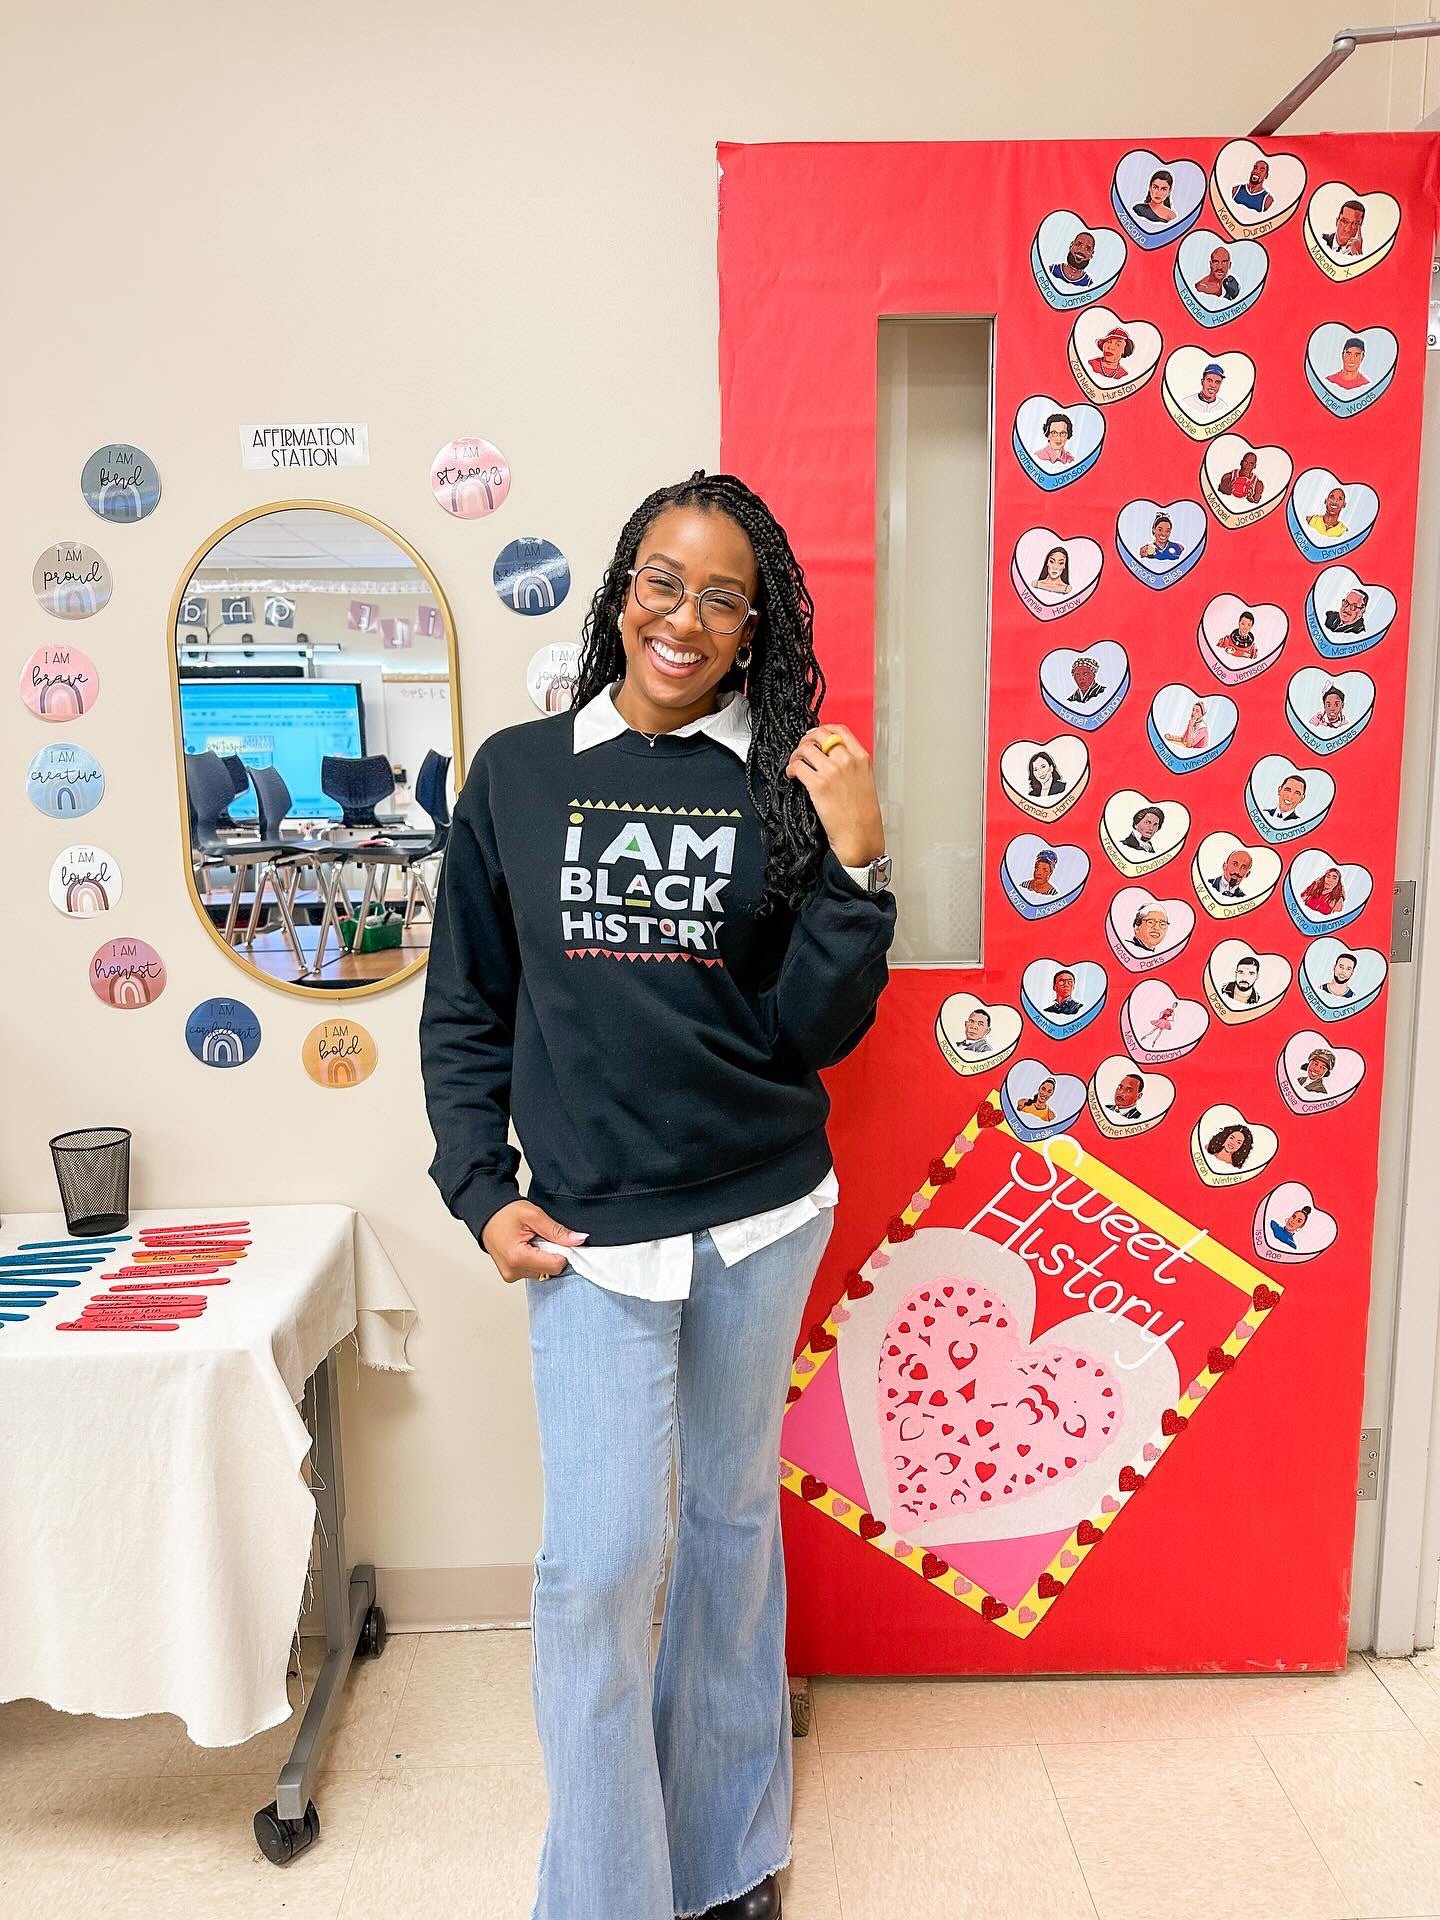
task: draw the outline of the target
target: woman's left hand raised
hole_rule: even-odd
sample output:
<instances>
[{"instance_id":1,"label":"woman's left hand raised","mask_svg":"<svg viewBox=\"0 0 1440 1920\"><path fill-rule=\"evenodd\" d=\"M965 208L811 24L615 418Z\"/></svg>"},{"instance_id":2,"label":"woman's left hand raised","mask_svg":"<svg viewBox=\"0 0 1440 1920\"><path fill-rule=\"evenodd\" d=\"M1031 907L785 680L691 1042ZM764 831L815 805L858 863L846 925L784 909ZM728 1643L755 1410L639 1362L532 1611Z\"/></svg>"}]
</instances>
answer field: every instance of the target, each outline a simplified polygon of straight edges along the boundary
<instances>
[{"instance_id":1,"label":"woman's left hand raised","mask_svg":"<svg viewBox=\"0 0 1440 1920\"><path fill-rule=\"evenodd\" d=\"M830 845L843 866L866 865L885 851L885 834L870 755L852 731L840 722L823 722L803 735L785 769L788 776L800 780L808 791ZM838 743L825 750L821 743L837 739Z\"/></svg>"}]
</instances>

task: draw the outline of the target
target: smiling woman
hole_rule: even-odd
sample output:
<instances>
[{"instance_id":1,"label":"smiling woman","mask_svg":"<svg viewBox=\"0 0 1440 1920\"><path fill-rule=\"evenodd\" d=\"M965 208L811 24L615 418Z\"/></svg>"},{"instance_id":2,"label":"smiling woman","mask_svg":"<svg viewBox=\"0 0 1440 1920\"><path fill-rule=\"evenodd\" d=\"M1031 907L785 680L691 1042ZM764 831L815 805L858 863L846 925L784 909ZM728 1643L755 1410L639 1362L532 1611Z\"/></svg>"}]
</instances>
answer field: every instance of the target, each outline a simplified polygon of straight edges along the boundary
<instances>
[{"instance_id":1,"label":"smiling woman","mask_svg":"<svg viewBox=\"0 0 1440 1920\"><path fill-rule=\"evenodd\" d=\"M550 1799L537 1912L706 1912L747 1891L756 1920L779 1914L775 1876L789 1855L791 1728L774 1711L784 1692L784 1571L775 1470L790 1354L838 1198L820 1071L849 1056L874 1023L896 916L869 753L842 719L819 722L825 682L814 654L812 602L786 535L765 503L734 476L699 474L649 495L625 525L586 619L573 708L490 735L464 781L443 873L419 1039L438 1188L508 1281L524 1278L545 1479L544 1536L531 1597L537 1712ZM676 1409L684 1434L678 1528L655 1673L632 1650L649 1641L657 1496L668 1501ZM593 1461L605 1458L606 1524L593 1525ZM520 1199L511 1116L532 1174Z\"/></svg>"}]
</instances>

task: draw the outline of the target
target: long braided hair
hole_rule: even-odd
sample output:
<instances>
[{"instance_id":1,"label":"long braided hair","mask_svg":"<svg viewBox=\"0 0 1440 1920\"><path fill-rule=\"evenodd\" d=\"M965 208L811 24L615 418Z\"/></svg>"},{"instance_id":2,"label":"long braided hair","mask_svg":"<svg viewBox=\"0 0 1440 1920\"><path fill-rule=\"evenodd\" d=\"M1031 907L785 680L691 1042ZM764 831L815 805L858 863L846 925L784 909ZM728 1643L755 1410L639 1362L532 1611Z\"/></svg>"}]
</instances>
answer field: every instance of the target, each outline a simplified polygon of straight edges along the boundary
<instances>
[{"instance_id":1,"label":"long braided hair","mask_svg":"<svg viewBox=\"0 0 1440 1920\"><path fill-rule=\"evenodd\" d=\"M674 506L690 506L727 513L749 537L757 563L756 623L748 668L731 667L718 686L741 688L751 705L752 738L746 764L747 788L766 831L768 844L764 889L756 915L773 913L781 904L798 910L815 885L825 844L813 803L803 783L783 771L803 734L818 723L826 683L812 644L814 604L785 532L761 498L735 475L694 470L688 480L652 491L626 522L584 621L574 704L577 708L625 674L624 644L617 623L629 593L628 569L634 565L643 536L661 513Z\"/></svg>"}]
</instances>

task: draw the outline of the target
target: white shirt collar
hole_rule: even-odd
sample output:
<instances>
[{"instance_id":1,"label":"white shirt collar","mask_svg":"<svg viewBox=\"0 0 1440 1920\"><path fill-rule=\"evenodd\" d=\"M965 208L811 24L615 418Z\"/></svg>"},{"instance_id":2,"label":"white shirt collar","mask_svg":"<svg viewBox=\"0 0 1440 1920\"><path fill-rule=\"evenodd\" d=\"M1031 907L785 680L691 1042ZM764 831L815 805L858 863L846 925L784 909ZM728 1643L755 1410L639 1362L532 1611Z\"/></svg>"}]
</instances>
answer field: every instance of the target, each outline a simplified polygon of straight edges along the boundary
<instances>
[{"instance_id":1,"label":"white shirt collar","mask_svg":"<svg viewBox=\"0 0 1440 1920\"><path fill-rule=\"evenodd\" d=\"M743 762L747 760L752 734L748 700L740 689L730 689L717 709L666 733L678 737L704 732L733 752ZM574 712L574 752L578 753L629 730L629 725L613 702L614 687L623 683L617 680Z\"/></svg>"}]
</instances>

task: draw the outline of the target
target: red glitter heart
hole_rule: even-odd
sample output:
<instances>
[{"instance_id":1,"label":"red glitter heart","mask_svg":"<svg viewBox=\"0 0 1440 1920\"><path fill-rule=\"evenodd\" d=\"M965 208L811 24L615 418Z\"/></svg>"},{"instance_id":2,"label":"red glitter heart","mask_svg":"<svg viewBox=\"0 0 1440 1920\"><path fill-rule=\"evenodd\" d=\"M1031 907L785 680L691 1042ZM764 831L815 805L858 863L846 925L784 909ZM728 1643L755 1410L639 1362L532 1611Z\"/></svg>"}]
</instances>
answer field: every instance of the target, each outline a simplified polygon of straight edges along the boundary
<instances>
[{"instance_id":1,"label":"red glitter heart","mask_svg":"<svg viewBox=\"0 0 1440 1920\"><path fill-rule=\"evenodd\" d=\"M982 1613L987 1620L996 1621L1005 1615L1009 1610L1008 1605L995 1597L990 1595L985 1595L982 1600L981 1607Z\"/></svg>"},{"instance_id":2,"label":"red glitter heart","mask_svg":"<svg viewBox=\"0 0 1440 1920\"><path fill-rule=\"evenodd\" d=\"M943 1558L927 1551L924 1555L922 1562L922 1574L928 1580L935 1580L949 1570L948 1564Z\"/></svg>"},{"instance_id":3,"label":"red glitter heart","mask_svg":"<svg viewBox=\"0 0 1440 1920\"><path fill-rule=\"evenodd\" d=\"M874 1291L874 1283L856 1271L846 1275L846 1292L852 1300L859 1299L868 1295Z\"/></svg>"},{"instance_id":4,"label":"red glitter heart","mask_svg":"<svg viewBox=\"0 0 1440 1920\"><path fill-rule=\"evenodd\" d=\"M1172 1436L1183 1431L1189 1423L1187 1417L1180 1414L1173 1408L1166 1408L1163 1413L1161 1422L1162 1433L1168 1436Z\"/></svg>"},{"instance_id":5,"label":"red glitter heart","mask_svg":"<svg viewBox=\"0 0 1440 1920\"><path fill-rule=\"evenodd\" d=\"M875 1539L886 1530L885 1523L874 1515L862 1514L858 1522L858 1531L861 1537L867 1541Z\"/></svg>"},{"instance_id":6,"label":"red glitter heart","mask_svg":"<svg viewBox=\"0 0 1440 1920\"><path fill-rule=\"evenodd\" d=\"M808 1501L813 1501L829 1491L828 1484L822 1480L811 1475L807 1474L803 1476L800 1490L802 1498Z\"/></svg>"},{"instance_id":7,"label":"red glitter heart","mask_svg":"<svg viewBox=\"0 0 1440 1920\"><path fill-rule=\"evenodd\" d=\"M1003 1124L1003 1114L998 1107L987 1104L981 1106L977 1111L975 1118L978 1125L981 1129L992 1128Z\"/></svg>"},{"instance_id":8,"label":"red glitter heart","mask_svg":"<svg viewBox=\"0 0 1440 1920\"><path fill-rule=\"evenodd\" d=\"M1261 1284L1252 1291L1252 1303L1257 1310L1266 1311L1277 1305L1281 1297L1279 1293L1265 1284Z\"/></svg>"},{"instance_id":9,"label":"red glitter heart","mask_svg":"<svg viewBox=\"0 0 1440 1920\"><path fill-rule=\"evenodd\" d=\"M1226 1352L1220 1347L1216 1346L1209 1349L1207 1356L1207 1366L1210 1371L1216 1373L1223 1373L1232 1369L1234 1365L1234 1356Z\"/></svg>"},{"instance_id":10,"label":"red glitter heart","mask_svg":"<svg viewBox=\"0 0 1440 1920\"><path fill-rule=\"evenodd\" d=\"M823 1323L816 1323L808 1335L808 1342L811 1348L817 1352L828 1351L836 1346L837 1336L826 1328Z\"/></svg>"},{"instance_id":11,"label":"red glitter heart","mask_svg":"<svg viewBox=\"0 0 1440 1920\"><path fill-rule=\"evenodd\" d=\"M1076 1528L1076 1542L1081 1545L1090 1545L1099 1541L1102 1537L1101 1531L1088 1519L1083 1519Z\"/></svg>"},{"instance_id":12,"label":"red glitter heart","mask_svg":"<svg viewBox=\"0 0 1440 1920\"><path fill-rule=\"evenodd\" d=\"M1037 1593L1040 1598L1051 1599L1063 1591L1064 1584L1047 1571L1041 1573L1037 1582Z\"/></svg>"},{"instance_id":13,"label":"red glitter heart","mask_svg":"<svg viewBox=\"0 0 1440 1920\"><path fill-rule=\"evenodd\" d=\"M1132 1492L1144 1485L1144 1476L1136 1473L1132 1466L1128 1465L1122 1467L1118 1479L1119 1488L1123 1492Z\"/></svg>"},{"instance_id":14,"label":"red glitter heart","mask_svg":"<svg viewBox=\"0 0 1440 1920\"><path fill-rule=\"evenodd\" d=\"M886 1238L893 1244L898 1244L914 1236L915 1228L905 1223L900 1216L891 1216L886 1229Z\"/></svg>"}]
</instances>

